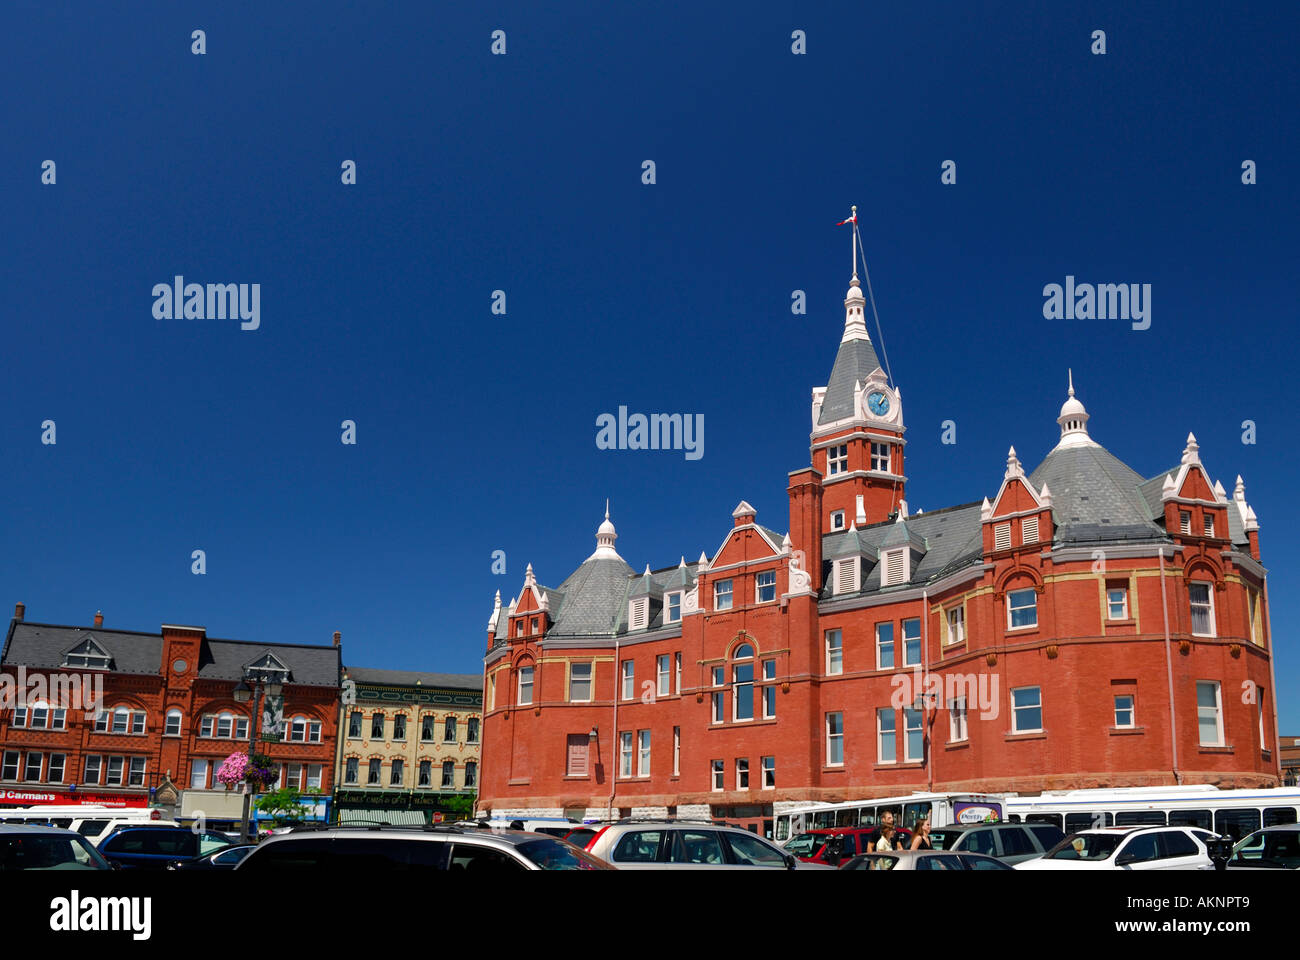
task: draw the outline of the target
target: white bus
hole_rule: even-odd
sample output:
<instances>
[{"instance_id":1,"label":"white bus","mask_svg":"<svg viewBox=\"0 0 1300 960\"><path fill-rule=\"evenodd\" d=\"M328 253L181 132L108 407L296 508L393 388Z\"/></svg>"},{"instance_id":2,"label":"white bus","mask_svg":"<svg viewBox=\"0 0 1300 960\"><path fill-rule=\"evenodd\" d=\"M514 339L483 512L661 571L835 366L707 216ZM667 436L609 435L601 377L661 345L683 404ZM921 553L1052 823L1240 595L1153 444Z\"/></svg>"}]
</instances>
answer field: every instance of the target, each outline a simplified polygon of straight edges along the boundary
<instances>
[{"instance_id":1,"label":"white bus","mask_svg":"<svg viewBox=\"0 0 1300 960\"><path fill-rule=\"evenodd\" d=\"M81 805L42 805L19 808L0 809L0 823L11 824L46 825L75 830L95 846L117 827L151 824L165 826L179 826L176 821L162 819L160 810L145 808L127 808L85 804Z\"/></svg>"},{"instance_id":2,"label":"white bus","mask_svg":"<svg viewBox=\"0 0 1300 960\"><path fill-rule=\"evenodd\" d=\"M1077 790L1045 793L1037 796L1006 795L1004 802L1006 817L1010 822L1049 823L1068 833L1096 827L1143 825L1170 825L1193 826L1239 840L1263 826L1296 823L1300 814L1300 787L1220 790L1210 785L1177 786Z\"/></svg>"},{"instance_id":3,"label":"white bus","mask_svg":"<svg viewBox=\"0 0 1300 960\"><path fill-rule=\"evenodd\" d=\"M914 793L904 796L884 797L840 803L809 802L783 811L775 815L775 841L783 845L793 837L808 830L848 826L875 826L886 811L893 812L897 825L910 830L921 816L928 816L932 828L962 823L995 822L1003 818L1003 799L998 795L959 793Z\"/></svg>"}]
</instances>

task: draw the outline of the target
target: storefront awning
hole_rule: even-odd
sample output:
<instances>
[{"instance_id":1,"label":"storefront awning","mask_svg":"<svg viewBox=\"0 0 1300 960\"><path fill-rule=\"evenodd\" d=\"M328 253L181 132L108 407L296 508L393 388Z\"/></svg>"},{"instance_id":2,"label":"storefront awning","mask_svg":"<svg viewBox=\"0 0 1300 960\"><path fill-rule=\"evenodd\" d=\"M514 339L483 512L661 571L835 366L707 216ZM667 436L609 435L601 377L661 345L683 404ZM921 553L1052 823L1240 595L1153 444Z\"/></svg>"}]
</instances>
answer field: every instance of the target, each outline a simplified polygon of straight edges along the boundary
<instances>
[{"instance_id":1,"label":"storefront awning","mask_svg":"<svg viewBox=\"0 0 1300 960\"><path fill-rule=\"evenodd\" d=\"M339 809L339 824L362 821L366 822L396 825L422 825L426 823L426 815L423 811L415 810L404 810L388 808L362 809Z\"/></svg>"}]
</instances>

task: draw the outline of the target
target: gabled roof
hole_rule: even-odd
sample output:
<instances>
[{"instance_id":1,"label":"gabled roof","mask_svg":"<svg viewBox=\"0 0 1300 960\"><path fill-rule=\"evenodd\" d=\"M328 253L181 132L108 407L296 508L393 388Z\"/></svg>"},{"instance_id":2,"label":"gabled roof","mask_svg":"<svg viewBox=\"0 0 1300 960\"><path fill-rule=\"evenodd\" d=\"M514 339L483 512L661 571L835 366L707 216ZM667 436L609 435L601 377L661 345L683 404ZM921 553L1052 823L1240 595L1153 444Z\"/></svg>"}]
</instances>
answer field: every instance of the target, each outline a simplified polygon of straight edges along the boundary
<instances>
[{"instance_id":1,"label":"gabled roof","mask_svg":"<svg viewBox=\"0 0 1300 960\"><path fill-rule=\"evenodd\" d=\"M857 384L881 366L871 342L864 339L852 339L841 342L826 389L818 422L819 426L855 416L854 401Z\"/></svg>"},{"instance_id":2,"label":"gabled roof","mask_svg":"<svg viewBox=\"0 0 1300 960\"><path fill-rule=\"evenodd\" d=\"M903 526L910 541L921 539L929 548L923 555L913 549L908 583L884 588L888 591L907 589L922 586L972 563L982 561L983 549L980 503L971 503L907 517L903 524L888 521L851 531L823 535L823 557L828 558L843 555L846 540L853 534L872 557L885 545L886 538L900 536L893 528ZM866 573L859 592L865 594L880 591L881 565L876 564ZM823 586L822 598L831 597L830 583Z\"/></svg>"}]
</instances>

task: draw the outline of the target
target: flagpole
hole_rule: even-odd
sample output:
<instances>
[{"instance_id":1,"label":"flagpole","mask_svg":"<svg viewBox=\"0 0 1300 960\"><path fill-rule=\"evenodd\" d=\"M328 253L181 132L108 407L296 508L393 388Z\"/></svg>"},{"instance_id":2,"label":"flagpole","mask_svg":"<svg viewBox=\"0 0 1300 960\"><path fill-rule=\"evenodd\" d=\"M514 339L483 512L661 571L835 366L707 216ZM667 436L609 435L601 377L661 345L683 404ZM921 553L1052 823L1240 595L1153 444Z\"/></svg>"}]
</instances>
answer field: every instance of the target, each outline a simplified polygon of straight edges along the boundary
<instances>
[{"instance_id":1,"label":"flagpole","mask_svg":"<svg viewBox=\"0 0 1300 960\"><path fill-rule=\"evenodd\" d=\"M852 212L851 221L853 229L853 255L852 276L856 279L857 247L857 233L856 210L856 204L851 207Z\"/></svg>"}]
</instances>

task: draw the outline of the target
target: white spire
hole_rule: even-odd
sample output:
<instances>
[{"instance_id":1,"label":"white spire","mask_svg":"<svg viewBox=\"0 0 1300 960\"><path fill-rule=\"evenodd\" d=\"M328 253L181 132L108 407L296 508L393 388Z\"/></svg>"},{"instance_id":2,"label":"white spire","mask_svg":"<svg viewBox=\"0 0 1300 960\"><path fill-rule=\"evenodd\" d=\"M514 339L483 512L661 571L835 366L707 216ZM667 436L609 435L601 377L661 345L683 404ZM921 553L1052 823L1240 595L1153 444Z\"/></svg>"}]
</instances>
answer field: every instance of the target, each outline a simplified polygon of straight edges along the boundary
<instances>
[{"instance_id":1,"label":"white spire","mask_svg":"<svg viewBox=\"0 0 1300 960\"><path fill-rule=\"evenodd\" d=\"M702 549L698 562L698 571L706 571L709 567L709 561Z\"/></svg>"},{"instance_id":2,"label":"white spire","mask_svg":"<svg viewBox=\"0 0 1300 960\"><path fill-rule=\"evenodd\" d=\"M844 302L846 311L845 326L842 342L853 340L870 340L865 324L864 313L865 299L861 290L856 269L858 260L857 241L856 206L853 206L850 221L852 228L853 269L850 285Z\"/></svg>"},{"instance_id":3,"label":"white spire","mask_svg":"<svg viewBox=\"0 0 1300 960\"><path fill-rule=\"evenodd\" d=\"M1095 442L1091 440L1086 426L1089 416L1083 404L1075 396L1071 368L1068 373L1068 396L1060 411L1057 421L1060 427L1061 433L1057 448L1096 446Z\"/></svg>"},{"instance_id":4,"label":"white spire","mask_svg":"<svg viewBox=\"0 0 1300 960\"><path fill-rule=\"evenodd\" d=\"M1015 452L1014 446L1011 446L1008 453L1006 470L1004 474L1004 479L1008 480L1017 477L1024 478L1024 473L1023 468Z\"/></svg>"},{"instance_id":5,"label":"white spire","mask_svg":"<svg viewBox=\"0 0 1300 960\"><path fill-rule=\"evenodd\" d=\"M614 525L609 518L609 501L607 500L604 520L598 529L596 537L597 543L597 549L586 559L622 559L615 549L615 542L618 536Z\"/></svg>"},{"instance_id":6,"label":"white spire","mask_svg":"<svg viewBox=\"0 0 1300 960\"><path fill-rule=\"evenodd\" d=\"M1187 440L1187 444L1183 452L1182 463L1187 464L1200 464L1199 452L1199 446L1193 433L1189 432Z\"/></svg>"},{"instance_id":7,"label":"white spire","mask_svg":"<svg viewBox=\"0 0 1300 960\"><path fill-rule=\"evenodd\" d=\"M494 607L488 625L489 630L494 628L498 619L502 605L501 600L500 590L498 589L495 594Z\"/></svg>"}]
</instances>

